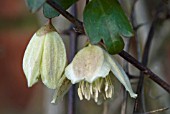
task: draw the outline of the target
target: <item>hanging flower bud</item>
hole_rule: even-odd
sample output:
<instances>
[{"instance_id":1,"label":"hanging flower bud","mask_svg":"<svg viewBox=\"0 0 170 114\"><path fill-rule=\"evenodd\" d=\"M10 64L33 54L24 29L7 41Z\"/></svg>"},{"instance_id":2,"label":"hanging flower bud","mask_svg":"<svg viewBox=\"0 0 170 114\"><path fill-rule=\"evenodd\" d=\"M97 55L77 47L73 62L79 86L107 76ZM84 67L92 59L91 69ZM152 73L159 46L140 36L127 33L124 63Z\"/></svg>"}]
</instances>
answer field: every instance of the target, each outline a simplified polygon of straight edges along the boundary
<instances>
[{"instance_id":1,"label":"hanging flower bud","mask_svg":"<svg viewBox=\"0 0 170 114\"><path fill-rule=\"evenodd\" d=\"M66 56L66 52L64 44L62 39L51 23L49 23L41 28L34 34L27 47L24 55L23 62L23 69L27 79L28 85L28 87L30 87L35 84L38 80L40 78L41 78L43 83L48 87L52 89L53 89L57 88L59 79L62 78L62 75L67 62Z\"/></svg>"},{"instance_id":2,"label":"hanging flower bud","mask_svg":"<svg viewBox=\"0 0 170 114\"><path fill-rule=\"evenodd\" d=\"M81 100L82 100L84 95L85 99L90 100L90 98L94 98L95 102L98 102L99 94L103 94L102 95L104 99L111 98L114 91L114 87L111 80L112 77L109 74L110 71L115 75L117 79L121 82L129 93L131 97L135 98L138 96L133 91L130 83L128 77L122 68L114 59L111 55L110 55L104 50L98 46L93 45L89 45L78 52L71 63L71 64L68 65L65 70L65 74L68 79L70 79L73 84L79 82L78 94Z\"/></svg>"}]
</instances>

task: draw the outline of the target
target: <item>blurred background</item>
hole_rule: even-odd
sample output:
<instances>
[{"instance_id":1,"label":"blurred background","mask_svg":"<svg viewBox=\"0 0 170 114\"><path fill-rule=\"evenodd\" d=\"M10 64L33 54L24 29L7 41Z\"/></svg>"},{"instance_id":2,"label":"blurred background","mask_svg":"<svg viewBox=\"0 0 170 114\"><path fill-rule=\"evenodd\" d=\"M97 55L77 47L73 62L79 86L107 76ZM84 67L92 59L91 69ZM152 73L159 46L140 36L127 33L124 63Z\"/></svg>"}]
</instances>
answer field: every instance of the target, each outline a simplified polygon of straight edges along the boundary
<instances>
[{"instance_id":1,"label":"blurred background","mask_svg":"<svg viewBox=\"0 0 170 114\"><path fill-rule=\"evenodd\" d=\"M47 19L43 15L41 10L35 14L31 14L26 7L24 0L1 0L0 5L0 79L0 114L66 114L67 110L67 95L64 100L57 105L54 105L50 103L53 95L53 91L48 89L40 82L29 89L27 86L27 82L22 69L22 60L25 49L31 37L36 31L39 28L46 23ZM158 22L155 28L154 36L151 48L151 52L149 55L149 62L148 67L150 68L163 79L170 84L170 44L170 20L164 17L169 14L169 5L166 0L139 0L135 6L135 25L143 24L136 33L138 36L138 51L136 51L136 42L135 38L131 40L130 52L133 56L139 60L141 60L143 49L151 25L155 17L157 11L159 8L162 12L158 14L162 20ZM77 108L76 110L77 114L119 114L121 111L123 100L123 89L120 89L120 91L114 91L119 96L112 100L101 105L97 105L92 101L89 102L85 101L80 102L77 96ZM147 77L145 80L145 97L146 111L150 111L163 108L170 107L170 95L160 87L149 79ZM52 20L54 25L60 33L65 30L69 28L70 24L64 17L60 16ZM133 0L120 0L120 1L128 16L130 16ZM82 19L82 14L85 2L84 0L80 0L77 4L78 10L78 16L81 21ZM133 110L134 104L133 106L134 100L129 99L127 105L127 114L131 114ZM65 35L62 35L69 55L69 36ZM82 38L78 42L78 49L80 49L84 44L86 40L86 36L78 36ZM133 75L139 75L139 71L137 69L130 65L130 73ZM157 114L170 114L170 110L166 111L154 113ZM132 84L136 87L136 80L132 80Z\"/></svg>"},{"instance_id":2,"label":"blurred background","mask_svg":"<svg viewBox=\"0 0 170 114\"><path fill-rule=\"evenodd\" d=\"M37 114L42 112L42 108L43 90L41 86L41 84L38 84L33 87L28 89L27 86L26 80L23 73L22 66L22 60L25 48L30 39L32 34L38 29L39 23L36 16L29 13L26 7L24 0L1 0L0 7L0 78L1 76L0 83L0 114L20 114L35 113Z\"/></svg>"}]
</instances>

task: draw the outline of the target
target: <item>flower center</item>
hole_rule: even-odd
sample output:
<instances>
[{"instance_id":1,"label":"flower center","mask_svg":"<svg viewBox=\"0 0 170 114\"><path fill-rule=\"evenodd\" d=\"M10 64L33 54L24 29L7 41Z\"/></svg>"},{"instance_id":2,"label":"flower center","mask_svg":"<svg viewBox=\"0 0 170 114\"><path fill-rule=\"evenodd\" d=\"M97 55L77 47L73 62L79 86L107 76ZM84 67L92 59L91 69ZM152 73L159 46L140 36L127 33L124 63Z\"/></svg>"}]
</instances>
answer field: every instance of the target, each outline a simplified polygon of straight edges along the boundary
<instances>
[{"instance_id":1,"label":"flower center","mask_svg":"<svg viewBox=\"0 0 170 114\"><path fill-rule=\"evenodd\" d=\"M111 78L109 75L104 78L99 78L94 81L95 82L90 83L85 81L81 81L79 84L78 93L78 97L79 95L80 100L83 100L83 97L88 100L90 100L92 97L96 103L97 102L100 100L104 100L102 99L106 100L107 98L111 98L113 94L114 88L114 87L112 83Z\"/></svg>"}]
</instances>

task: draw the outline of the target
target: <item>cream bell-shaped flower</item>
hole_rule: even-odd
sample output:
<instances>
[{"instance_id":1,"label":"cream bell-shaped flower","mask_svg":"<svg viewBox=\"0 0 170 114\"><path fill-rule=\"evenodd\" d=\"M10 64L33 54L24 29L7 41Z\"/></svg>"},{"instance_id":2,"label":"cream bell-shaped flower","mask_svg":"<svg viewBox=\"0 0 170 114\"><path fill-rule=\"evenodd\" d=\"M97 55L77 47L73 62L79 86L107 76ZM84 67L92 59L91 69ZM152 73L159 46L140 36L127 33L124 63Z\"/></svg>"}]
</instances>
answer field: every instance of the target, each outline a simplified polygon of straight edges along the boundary
<instances>
[{"instance_id":1,"label":"cream bell-shaped flower","mask_svg":"<svg viewBox=\"0 0 170 114\"><path fill-rule=\"evenodd\" d=\"M66 51L65 46L62 39L56 30L51 23L47 23L49 24L45 25L38 30L33 36L30 41L25 51L23 59L23 69L27 79L28 85L28 87L30 87L35 84L38 80L40 78L41 78L43 83L49 88L53 89L58 88L58 79L59 81L62 77L63 72L65 68L67 62L66 55Z\"/></svg>"},{"instance_id":2,"label":"cream bell-shaped flower","mask_svg":"<svg viewBox=\"0 0 170 114\"><path fill-rule=\"evenodd\" d=\"M110 79L109 72L111 71L124 86L129 93L132 98L136 98L138 96L133 91L129 80L128 77L121 66L120 65L114 58L103 49L100 47L95 45L91 45L91 44L86 47L80 50L76 55L71 63L66 67L65 72L65 76L69 79L70 79L73 84L80 82L79 83L78 94L81 100L83 99L83 95L87 100L90 100L90 98L94 98L94 99L97 103L99 94L104 86L105 89L104 90L104 98L110 98L112 97L113 89L113 85Z\"/></svg>"}]
</instances>

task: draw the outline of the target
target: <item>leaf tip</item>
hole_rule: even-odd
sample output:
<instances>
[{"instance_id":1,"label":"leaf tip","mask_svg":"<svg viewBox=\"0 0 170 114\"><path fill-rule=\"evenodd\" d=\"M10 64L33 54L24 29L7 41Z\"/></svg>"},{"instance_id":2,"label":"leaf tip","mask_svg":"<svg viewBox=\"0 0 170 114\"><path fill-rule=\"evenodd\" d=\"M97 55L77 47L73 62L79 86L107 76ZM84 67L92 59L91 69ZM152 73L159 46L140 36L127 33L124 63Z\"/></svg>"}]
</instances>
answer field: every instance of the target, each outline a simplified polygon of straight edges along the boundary
<instances>
[{"instance_id":1,"label":"leaf tip","mask_svg":"<svg viewBox=\"0 0 170 114\"><path fill-rule=\"evenodd\" d=\"M110 46L106 46L109 47L107 49L110 54L117 54L121 52L123 50L124 46L124 42L122 38L119 38L121 39L113 42L112 43Z\"/></svg>"}]
</instances>

